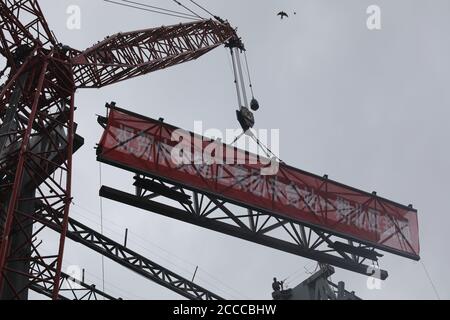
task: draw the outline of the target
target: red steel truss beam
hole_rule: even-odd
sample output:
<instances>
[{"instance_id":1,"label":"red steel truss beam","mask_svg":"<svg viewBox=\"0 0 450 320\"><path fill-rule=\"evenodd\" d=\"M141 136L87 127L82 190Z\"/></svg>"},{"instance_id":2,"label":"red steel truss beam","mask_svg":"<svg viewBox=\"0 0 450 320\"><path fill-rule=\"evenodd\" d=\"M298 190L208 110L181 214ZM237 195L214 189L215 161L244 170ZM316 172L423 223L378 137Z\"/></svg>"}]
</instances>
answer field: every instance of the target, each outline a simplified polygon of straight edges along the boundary
<instances>
[{"instance_id":1,"label":"red steel truss beam","mask_svg":"<svg viewBox=\"0 0 450 320\"><path fill-rule=\"evenodd\" d=\"M217 197L231 203L305 226L314 228L350 241L356 241L366 246L376 248L415 260L419 259L419 247L417 211L411 206L405 206L379 196L375 193L368 193L332 180L327 177L321 177L289 166L283 163L271 174L262 174L267 165L257 156L194 134L162 122L132 113L113 106L109 113L108 124L99 144L98 160L104 162L169 182L202 193ZM355 253L355 249L351 246L343 244L336 244L340 251ZM185 162L179 163L173 159L173 154L179 154L182 149ZM214 151L215 155L212 160L205 157ZM357 251L369 257L370 252Z\"/></svg>"},{"instance_id":2,"label":"red steel truss beam","mask_svg":"<svg viewBox=\"0 0 450 320\"><path fill-rule=\"evenodd\" d=\"M196 59L217 47L225 43L236 35L235 31L228 25L211 20L205 20L171 26L117 34L110 37L79 54L72 52L74 56L71 62L74 68L76 86L80 88L93 87L100 87L145 74Z\"/></svg>"},{"instance_id":3,"label":"red steel truss beam","mask_svg":"<svg viewBox=\"0 0 450 320\"><path fill-rule=\"evenodd\" d=\"M6 57L10 63L15 64L11 54L16 52L17 48L24 45L31 47L38 45L46 45L50 44L54 46L58 43L49 28L44 16L37 1L35 0L22 0L20 1L10 0L0 2L0 14L2 19L0 21L0 53Z\"/></svg>"},{"instance_id":4,"label":"red steel truss beam","mask_svg":"<svg viewBox=\"0 0 450 320\"><path fill-rule=\"evenodd\" d=\"M3 148L0 152L0 178L1 198L0 214L4 220L1 231L0 256L0 288L9 293L7 298L21 298L27 290L26 286L18 288L16 281L18 277L26 278L21 268L17 269L17 263L28 261L30 265L33 255L46 266L53 282L60 283L65 234L63 229L54 255L41 255L32 240L42 229L34 233L32 229L33 221L30 212L34 200L43 199L54 210L58 210L67 220L71 195L70 190L71 164L74 135L73 131L74 89L70 69L60 70L60 66L52 58L53 52L47 54L43 51L39 51L36 56L30 59L25 65L22 75L28 74L20 95L14 106L15 110L11 110L12 105L0 106L8 108L6 114L13 115L12 119L6 119L13 122L12 128L1 137L6 143L2 144ZM16 80L6 86L6 94L21 85ZM54 286L53 293L55 300L58 296L58 286ZM62 78L60 74L65 71L66 78ZM2 118L3 125L6 118ZM53 175L49 176L51 170Z\"/></svg>"}]
</instances>

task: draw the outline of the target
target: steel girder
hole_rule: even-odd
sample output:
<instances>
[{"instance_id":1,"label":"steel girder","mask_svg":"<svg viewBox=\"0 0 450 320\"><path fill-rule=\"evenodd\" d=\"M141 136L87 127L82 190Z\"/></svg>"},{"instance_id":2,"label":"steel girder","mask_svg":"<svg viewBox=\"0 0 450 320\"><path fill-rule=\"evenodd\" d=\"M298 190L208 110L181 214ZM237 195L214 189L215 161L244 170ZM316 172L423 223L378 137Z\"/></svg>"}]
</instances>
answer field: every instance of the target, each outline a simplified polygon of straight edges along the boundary
<instances>
[{"instance_id":1,"label":"steel girder","mask_svg":"<svg viewBox=\"0 0 450 320\"><path fill-rule=\"evenodd\" d=\"M377 260L380 255L372 248L356 242L350 242L344 245L341 241L349 241L326 232L318 228L301 224L295 221L271 214L258 211L242 204L231 203L218 197L195 190L191 190L155 177L137 178L137 181L148 180L153 184L158 183L162 191L153 192L141 187L146 184L137 183L137 195L132 194L104 186L100 189L100 196L118 202L164 216L245 240L317 261L326 264L352 271L368 276L373 276L385 280L388 276L387 271L379 269ZM119 165L104 161L105 163L128 170L132 170ZM178 196L171 196L167 190L178 193ZM139 171L140 175L145 173ZM369 265L365 264L370 261Z\"/></svg>"},{"instance_id":2,"label":"steel girder","mask_svg":"<svg viewBox=\"0 0 450 320\"><path fill-rule=\"evenodd\" d=\"M59 300L120 300L120 298L116 298L96 288L96 285L87 285L84 281L75 278L63 272L61 274L61 281L59 287ZM35 283L31 285L31 289L37 293L45 296L49 298L53 298L53 281L46 282L44 281L39 284ZM38 277L45 278L46 267L36 261L36 262L31 265L31 273L36 275Z\"/></svg>"},{"instance_id":3,"label":"steel girder","mask_svg":"<svg viewBox=\"0 0 450 320\"><path fill-rule=\"evenodd\" d=\"M179 294L184 297L193 300L223 300L223 298L167 269L145 257L97 232L69 217L68 226L67 237L72 240L85 246L101 254L119 264L152 281ZM44 208L46 206L41 206L36 213L36 217L39 222L57 232L61 232L62 226L62 217L58 212L49 210Z\"/></svg>"}]
</instances>

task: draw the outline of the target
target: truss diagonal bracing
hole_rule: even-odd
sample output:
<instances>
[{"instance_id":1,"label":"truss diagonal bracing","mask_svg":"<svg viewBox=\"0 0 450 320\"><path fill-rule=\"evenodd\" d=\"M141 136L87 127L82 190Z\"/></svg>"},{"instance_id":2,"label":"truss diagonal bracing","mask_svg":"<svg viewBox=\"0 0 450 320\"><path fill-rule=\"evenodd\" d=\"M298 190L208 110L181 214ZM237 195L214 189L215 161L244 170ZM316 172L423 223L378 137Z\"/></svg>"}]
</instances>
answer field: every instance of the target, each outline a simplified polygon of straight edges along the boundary
<instances>
[{"instance_id":1,"label":"truss diagonal bracing","mask_svg":"<svg viewBox=\"0 0 450 320\"><path fill-rule=\"evenodd\" d=\"M191 224L255 243L314 260L369 276L376 276L382 279L386 279L388 275L387 271L375 269L373 265L378 259L378 254L371 248L358 244L353 243L350 247L354 249L356 254L349 254L348 250L344 250L339 247L339 241L346 241L316 228L310 227L273 215L256 211L245 207L232 204L224 200L198 191L194 191L156 179L151 178L151 181L180 194L185 195L185 199L192 199L192 203L187 203L184 199L165 196L141 188L140 194L135 195L104 186L100 189L100 195L105 198ZM167 205L169 200L172 205Z\"/></svg>"},{"instance_id":2,"label":"truss diagonal bracing","mask_svg":"<svg viewBox=\"0 0 450 320\"><path fill-rule=\"evenodd\" d=\"M124 246L106 237L84 225L70 218L68 224L67 237L72 240L85 246L97 252L144 277L185 297L192 300L223 300L223 298L184 278L143 256ZM58 232L61 232L62 226L62 218L58 212L50 212L50 210L45 210L41 205L42 208L36 215L41 223Z\"/></svg>"},{"instance_id":3,"label":"truss diagonal bracing","mask_svg":"<svg viewBox=\"0 0 450 320\"><path fill-rule=\"evenodd\" d=\"M75 92L77 88L98 88L195 59L237 36L230 24L208 20L203 20L190 23L118 34L112 36L84 51L80 51L58 42L49 27L37 0L0 0L0 54L5 65L0 68L0 79L7 79L0 87L0 299L27 299L29 288L43 290L54 299L59 299L65 239L69 223L69 207L71 202L72 156L77 147L74 118L75 104ZM48 254L43 254L37 240L48 227L36 218L36 203L43 203L39 210L40 214L57 214L61 219L57 241L45 243ZM41 272L37 276L31 267L38 262Z\"/></svg>"}]
</instances>

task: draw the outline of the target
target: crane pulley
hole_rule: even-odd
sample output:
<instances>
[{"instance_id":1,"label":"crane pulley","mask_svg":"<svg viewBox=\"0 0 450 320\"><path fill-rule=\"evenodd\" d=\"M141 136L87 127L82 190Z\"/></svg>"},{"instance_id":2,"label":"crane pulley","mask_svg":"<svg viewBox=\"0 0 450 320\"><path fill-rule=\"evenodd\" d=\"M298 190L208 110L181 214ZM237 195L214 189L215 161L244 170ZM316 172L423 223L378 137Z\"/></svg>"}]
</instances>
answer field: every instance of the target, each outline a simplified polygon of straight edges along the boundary
<instances>
[{"instance_id":1,"label":"crane pulley","mask_svg":"<svg viewBox=\"0 0 450 320\"><path fill-rule=\"evenodd\" d=\"M256 142L257 145L267 157L281 161L276 155L255 136L251 130L255 125L255 117L252 111L256 112L261 108L258 101L255 97L253 87L248 60L246 53L246 49L241 39L237 37L234 37L227 42L226 47L230 49L234 79L234 84L235 82L239 110L236 111L237 119L243 131L241 134L236 137L232 143L232 145L238 141L243 135L247 135ZM248 84L251 92L252 98L249 105L247 94L246 85L245 83L241 56L244 56L244 60L249 83Z\"/></svg>"}]
</instances>

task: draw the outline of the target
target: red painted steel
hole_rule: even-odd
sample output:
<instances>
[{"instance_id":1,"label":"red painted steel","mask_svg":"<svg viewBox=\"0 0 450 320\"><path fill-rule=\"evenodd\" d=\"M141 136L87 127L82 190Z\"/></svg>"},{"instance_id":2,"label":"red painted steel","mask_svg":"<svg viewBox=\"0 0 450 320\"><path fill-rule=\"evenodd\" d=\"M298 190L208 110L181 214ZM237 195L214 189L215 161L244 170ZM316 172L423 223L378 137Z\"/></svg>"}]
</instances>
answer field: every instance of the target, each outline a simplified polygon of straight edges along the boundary
<instances>
[{"instance_id":1,"label":"red painted steel","mask_svg":"<svg viewBox=\"0 0 450 320\"><path fill-rule=\"evenodd\" d=\"M0 77L8 78L0 89L0 295L23 300L29 288L45 283L46 288L52 287L54 299L59 296L62 262L71 199L72 159L75 126L73 118L75 93L78 88L98 88L196 59L238 35L229 24L210 20L204 20L170 26L117 34L109 37L88 49L80 51L59 43L50 30L37 0L24 0L20 1L0 0L0 54L6 61L6 67L0 71ZM35 238L46 228L33 213L35 203L46 204L34 210L58 212L60 217L61 234L50 255L41 255ZM26 264L36 263L48 267L37 274L31 269L27 272Z\"/></svg>"},{"instance_id":2,"label":"red painted steel","mask_svg":"<svg viewBox=\"0 0 450 320\"><path fill-rule=\"evenodd\" d=\"M419 257L418 218L416 210L377 196L283 164L279 164L278 172L272 175L262 174L261 169L267 168L267 160L223 144L193 134L161 122L112 108L109 115L108 125L101 140L99 158L104 161L119 164L179 184L224 198L230 201L262 211L289 218L304 224L321 228L332 233L382 249L415 259ZM182 163L178 156L183 148Z\"/></svg>"}]
</instances>

